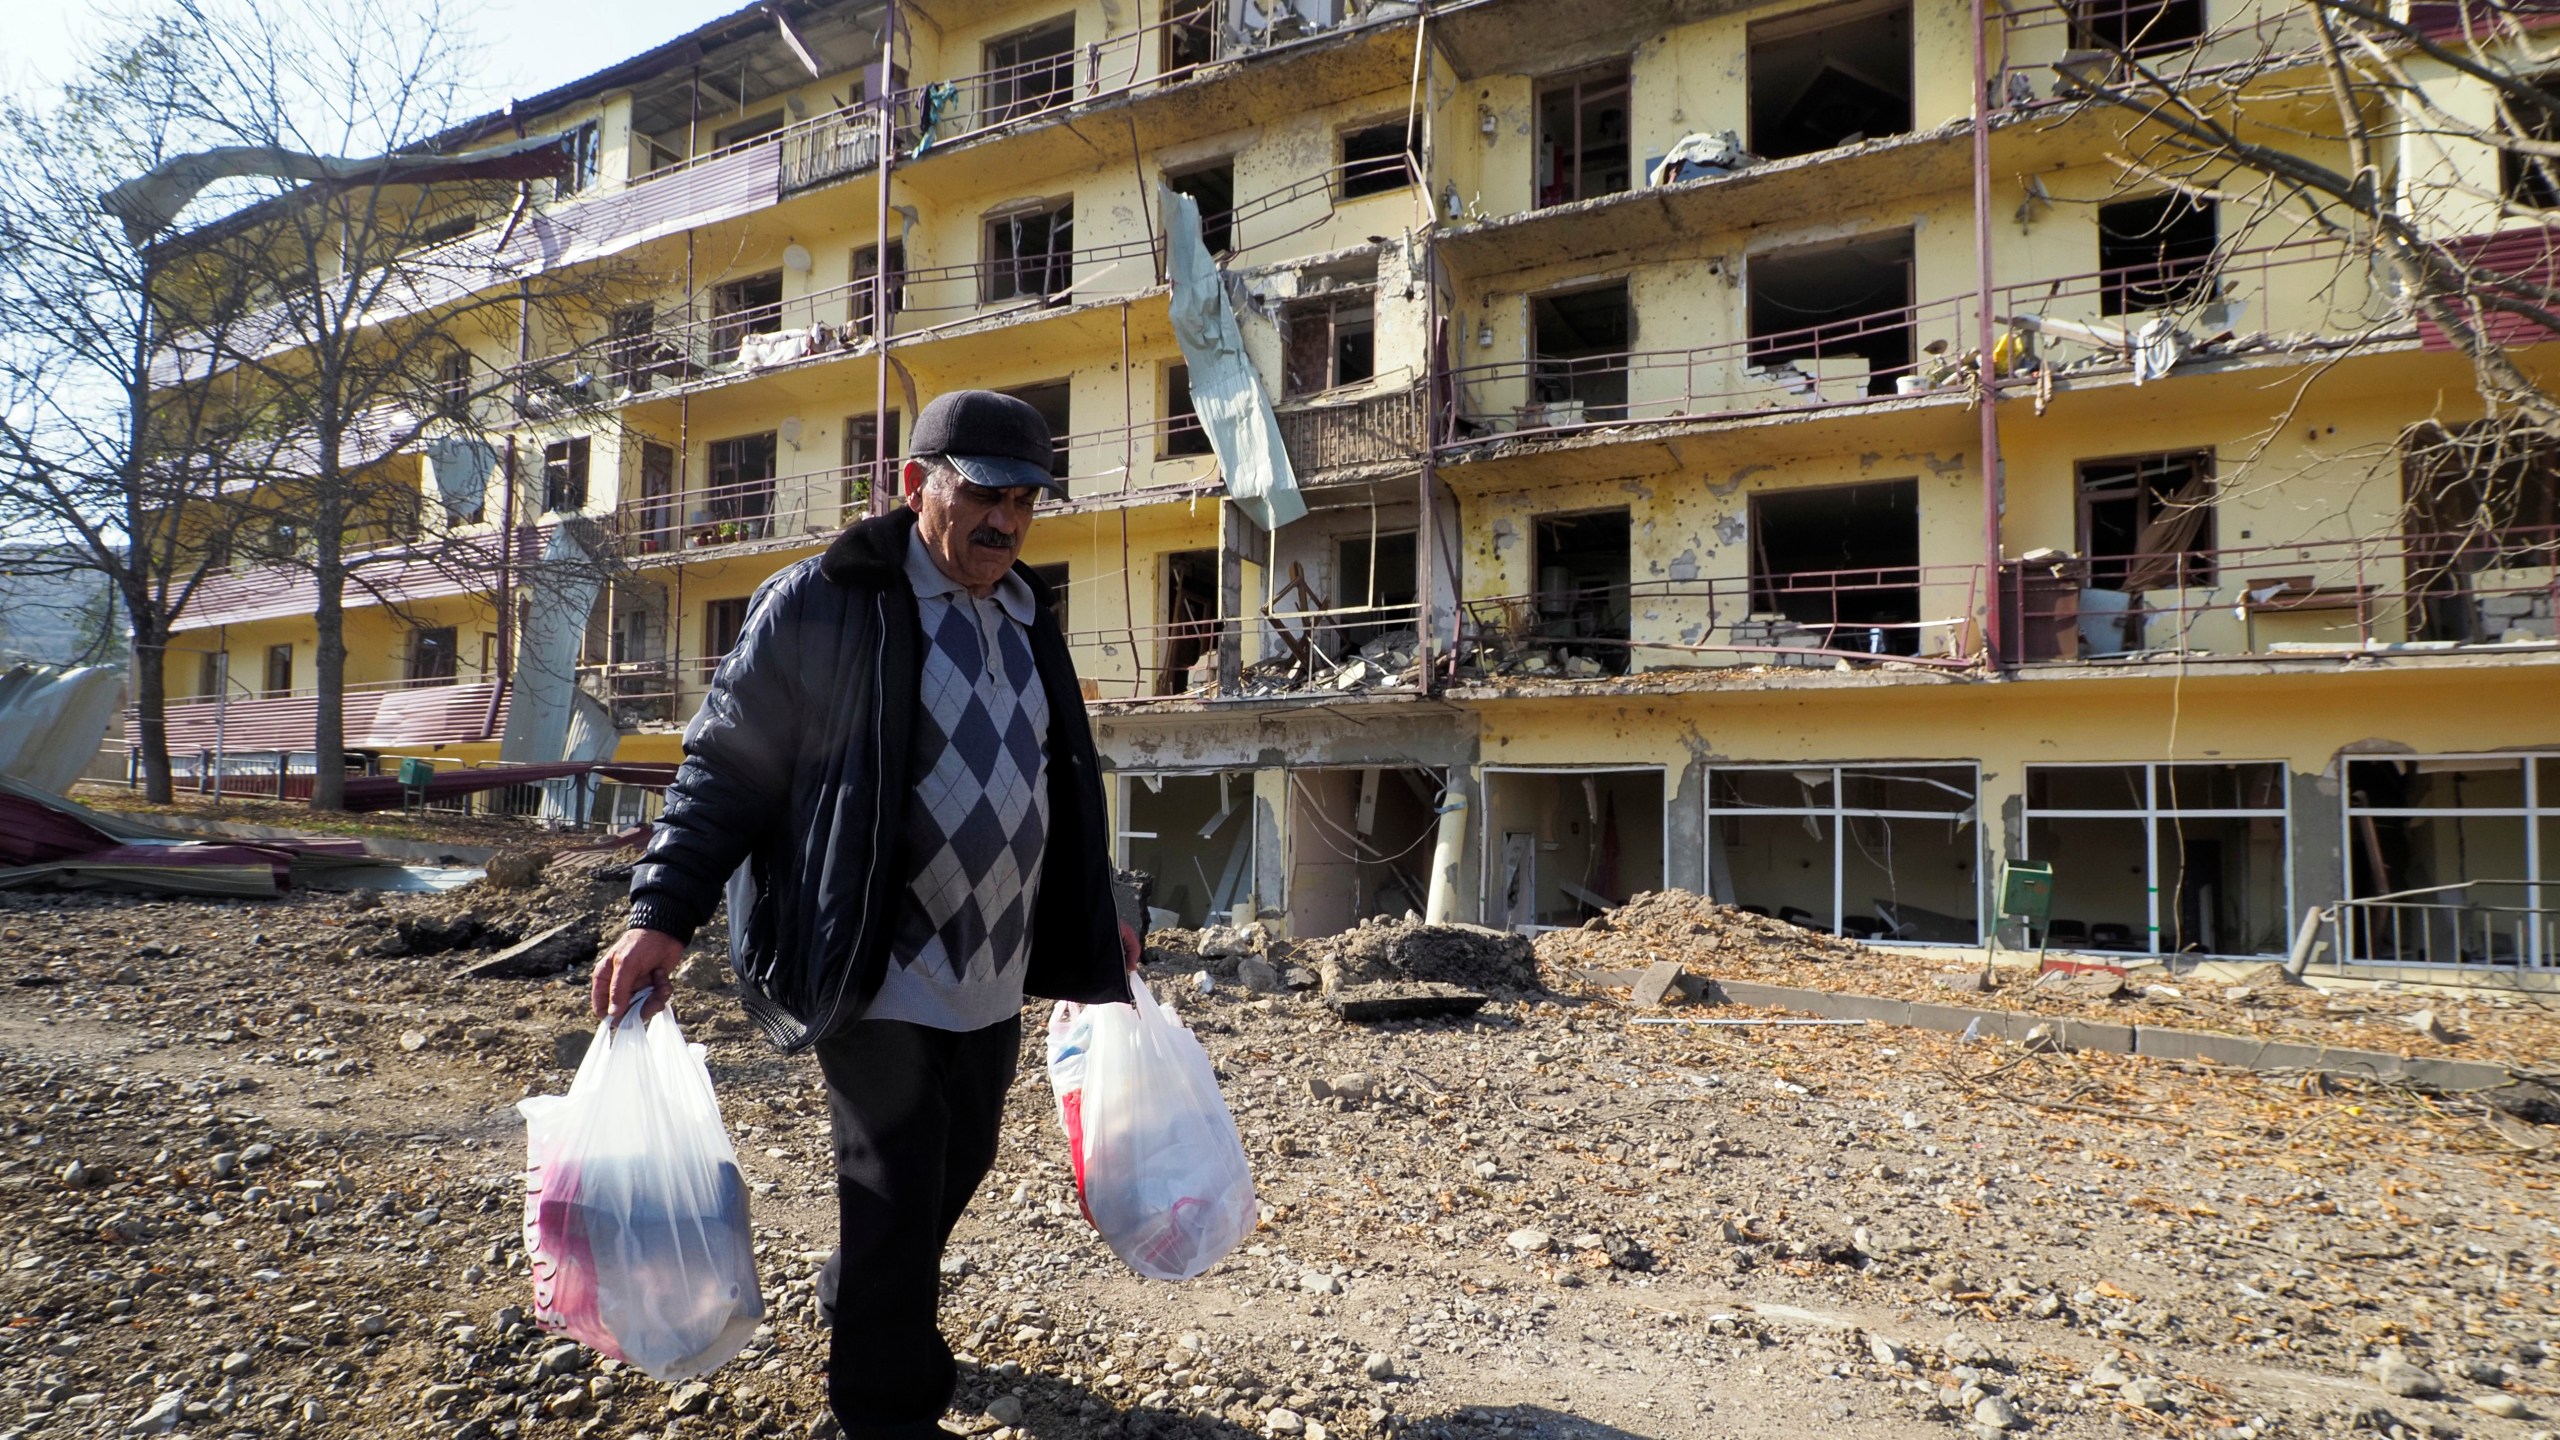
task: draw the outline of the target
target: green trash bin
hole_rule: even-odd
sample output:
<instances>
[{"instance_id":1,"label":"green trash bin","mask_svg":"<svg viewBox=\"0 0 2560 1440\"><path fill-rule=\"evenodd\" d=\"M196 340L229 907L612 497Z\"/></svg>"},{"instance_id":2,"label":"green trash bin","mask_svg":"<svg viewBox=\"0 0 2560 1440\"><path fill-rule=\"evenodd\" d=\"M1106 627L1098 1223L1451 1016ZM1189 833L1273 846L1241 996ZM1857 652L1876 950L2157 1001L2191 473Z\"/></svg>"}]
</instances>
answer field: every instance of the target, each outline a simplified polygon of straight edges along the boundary
<instances>
[{"instance_id":1,"label":"green trash bin","mask_svg":"<svg viewBox=\"0 0 2560 1440\"><path fill-rule=\"evenodd\" d=\"M2005 916L2022 919L2041 930L2049 917L2052 903L2053 871L2049 864L2011 860L2003 865L1999 897L2001 913Z\"/></svg>"},{"instance_id":2,"label":"green trash bin","mask_svg":"<svg viewBox=\"0 0 2560 1440\"><path fill-rule=\"evenodd\" d=\"M397 774L403 793L403 809L405 814L414 807L423 807L427 788L436 771L430 761L416 757L403 757L400 761Z\"/></svg>"}]
</instances>

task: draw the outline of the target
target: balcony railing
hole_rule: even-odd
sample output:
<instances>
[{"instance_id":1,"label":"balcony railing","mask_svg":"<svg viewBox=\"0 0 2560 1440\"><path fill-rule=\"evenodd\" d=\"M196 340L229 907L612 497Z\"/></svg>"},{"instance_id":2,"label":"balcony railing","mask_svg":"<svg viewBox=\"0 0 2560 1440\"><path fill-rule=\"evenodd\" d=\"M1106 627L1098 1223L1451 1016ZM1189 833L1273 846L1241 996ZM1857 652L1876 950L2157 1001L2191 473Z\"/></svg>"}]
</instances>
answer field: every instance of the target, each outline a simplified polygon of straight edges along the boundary
<instances>
[{"instance_id":1,"label":"balcony railing","mask_svg":"<svg viewBox=\"0 0 2560 1440\"><path fill-rule=\"evenodd\" d=\"M1407 604L1321 608L1265 608L1247 621L1203 619L1070 630L1067 636L1090 701L1127 702L1167 698L1266 698L1298 694L1409 690L1415 688L1417 606ZM1220 683L1228 649L1233 650L1234 686Z\"/></svg>"},{"instance_id":2,"label":"balcony railing","mask_svg":"<svg viewBox=\"0 0 2560 1440\"><path fill-rule=\"evenodd\" d=\"M1345 403L1310 405L1278 412L1278 420L1284 444L1294 470L1302 480L1332 471L1418 460L1426 442L1428 404L1424 387L1418 385Z\"/></svg>"},{"instance_id":3,"label":"balcony railing","mask_svg":"<svg viewBox=\"0 0 2560 1440\"><path fill-rule=\"evenodd\" d=\"M2407 650L2560 643L2560 528L2546 526L2308 541L2294 544L2185 549L2167 553L2007 562L2000 591L2020 662L2130 662L2147 658L2327 654L2391 647Z\"/></svg>"},{"instance_id":4,"label":"balcony railing","mask_svg":"<svg viewBox=\"0 0 2560 1440\"><path fill-rule=\"evenodd\" d=\"M2523 880L2471 880L2345 901L2322 912L2330 967L2343 975L2356 965L2407 965L2463 971L2543 972L2560 965L2560 910L2538 902L2552 887Z\"/></svg>"},{"instance_id":5,"label":"balcony railing","mask_svg":"<svg viewBox=\"0 0 2560 1440\"><path fill-rule=\"evenodd\" d=\"M626 556L636 561L729 547L802 546L817 544L868 513L869 498L880 466L867 461L799 475L749 480L631 498L616 508L615 527Z\"/></svg>"},{"instance_id":6,"label":"balcony railing","mask_svg":"<svg viewBox=\"0 0 2560 1440\"><path fill-rule=\"evenodd\" d=\"M1444 444L1505 436L1568 434L1638 421L1666 421L1751 411L1829 406L1930 391L1942 385L1961 389L1965 383L1924 347L1937 339L1948 354L1960 350L1970 298L1883 310L1831 322L1692 348L1509 360L1456 368L1450 400L1442 419Z\"/></svg>"},{"instance_id":7,"label":"balcony railing","mask_svg":"<svg viewBox=\"0 0 2560 1440\"><path fill-rule=\"evenodd\" d=\"M1830 668L1843 661L1959 668L1974 664L1974 617L1980 601L1982 566L1927 565L1558 587L1535 592L1464 600L1459 662L1461 674L1587 679L1645 669L1774 664Z\"/></svg>"}]
</instances>

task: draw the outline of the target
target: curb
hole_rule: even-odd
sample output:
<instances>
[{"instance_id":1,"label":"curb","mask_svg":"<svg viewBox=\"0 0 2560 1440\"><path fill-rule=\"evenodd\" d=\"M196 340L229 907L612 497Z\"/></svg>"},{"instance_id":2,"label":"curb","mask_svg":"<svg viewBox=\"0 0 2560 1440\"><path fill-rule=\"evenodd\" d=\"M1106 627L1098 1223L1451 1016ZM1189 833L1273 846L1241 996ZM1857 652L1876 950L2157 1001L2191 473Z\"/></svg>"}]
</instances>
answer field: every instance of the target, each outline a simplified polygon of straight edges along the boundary
<instances>
[{"instance_id":1,"label":"curb","mask_svg":"<svg viewBox=\"0 0 2560 1440\"><path fill-rule=\"evenodd\" d=\"M2064 1048L2198 1062L2258 1071L2297 1070L2374 1080L2405 1082L2436 1092L2483 1090L2511 1084L2514 1078L2505 1066L2483 1062L2400 1057L2386 1053L2013 1011L1991 1010L1737 981L1708 980L1708 1001L1794 1010L1826 1018L1854 1019L1957 1034L1977 1024L1982 1035L2017 1044L2036 1026L2051 1026Z\"/></svg>"}]
</instances>

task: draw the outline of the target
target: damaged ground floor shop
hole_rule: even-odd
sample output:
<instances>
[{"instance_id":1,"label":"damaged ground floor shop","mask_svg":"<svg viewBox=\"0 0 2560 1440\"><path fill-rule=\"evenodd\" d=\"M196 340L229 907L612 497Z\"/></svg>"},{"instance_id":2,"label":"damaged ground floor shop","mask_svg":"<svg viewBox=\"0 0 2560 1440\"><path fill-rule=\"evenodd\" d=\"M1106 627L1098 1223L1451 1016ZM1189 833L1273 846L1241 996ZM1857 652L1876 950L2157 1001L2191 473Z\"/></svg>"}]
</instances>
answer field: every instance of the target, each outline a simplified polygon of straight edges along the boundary
<instances>
[{"instance_id":1,"label":"damaged ground floor shop","mask_svg":"<svg viewBox=\"0 0 2560 1440\"><path fill-rule=\"evenodd\" d=\"M2058 675L2006 682L1814 672L1756 676L1748 689L1721 677L1651 677L1595 694L1590 686L1461 690L1441 699L1365 695L1320 703L1230 703L1099 715L1118 863L1149 873L1161 925L1258 918L1291 936L1330 935L1371 916L1415 914L1530 933L1574 925L1648 890L1683 888L1815 930L1903 945L2046 950L2095 956L2280 957L2293 952L2312 911L2316 963L2387 973L2491 972L2541 983L2560 976L2560 743L2546 714L2551 668L2368 664L2156 675ZM2033 928L2000 913L1998 877L2007 862L2046 864L2053 872L2051 913Z\"/></svg>"}]
</instances>

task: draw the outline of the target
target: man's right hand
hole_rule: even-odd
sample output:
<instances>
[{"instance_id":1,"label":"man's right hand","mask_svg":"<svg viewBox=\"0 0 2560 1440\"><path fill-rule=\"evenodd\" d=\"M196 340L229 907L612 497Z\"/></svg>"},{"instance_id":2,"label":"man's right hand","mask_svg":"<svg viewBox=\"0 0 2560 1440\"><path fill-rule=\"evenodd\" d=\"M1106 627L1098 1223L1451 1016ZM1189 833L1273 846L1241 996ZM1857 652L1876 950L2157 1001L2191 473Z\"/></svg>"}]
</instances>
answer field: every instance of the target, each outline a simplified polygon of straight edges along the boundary
<instances>
[{"instance_id":1,"label":"man's right hand","mask_svg":"<svg viewBox=\"0 0 2560 1440\"><path fill-rule=\"evenodd\" d=\"M667 933L640 928L626 930L595 966L592 984L592 1010L597 1017L620 1019L630 1006L632 996L645 987L650 990L643 1018L653 1017L668 1004L671 977L684 956L685 944Z\"/></svg>"}]
</instances>

